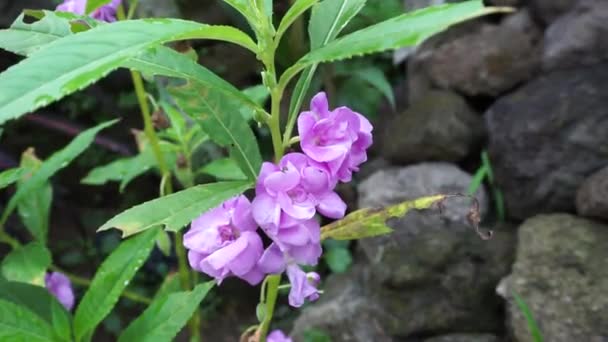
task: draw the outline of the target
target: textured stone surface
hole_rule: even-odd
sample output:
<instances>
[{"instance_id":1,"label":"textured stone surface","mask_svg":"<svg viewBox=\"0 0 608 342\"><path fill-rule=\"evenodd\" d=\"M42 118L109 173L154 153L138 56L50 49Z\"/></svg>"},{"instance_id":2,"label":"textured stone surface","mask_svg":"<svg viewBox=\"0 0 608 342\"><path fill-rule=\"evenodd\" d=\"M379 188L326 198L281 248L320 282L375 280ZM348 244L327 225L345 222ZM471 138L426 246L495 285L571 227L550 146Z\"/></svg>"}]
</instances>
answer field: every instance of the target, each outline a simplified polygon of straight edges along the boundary
<instances>
[{"instance_id":1,"label":"textured stone surface","mask_svg":"<svg viewBox=\"0 0 608 342\"><path fill-rule=\"evenodd\" d=\"M541 51L538 43L542 36L539 30L531 19L527 11L523 10L506 18L498 25L479 19L455 26L442 33L435 36L424 42L410 59L408 65L408 75L410 86L410 100L413 101L421 97L428 88L452 89L470 96L496 96L510 89L528 79L539 69Z\"/></svg>"},{"instance_id":2,"label":"textured stone surface","mask_svg":"<svg viewBox=\"0 0 608 342\"><path fill-rule=\"evenodd\" d=\"M486 113L489 141L489 152L498 186L503 190L508 215L515 218L524 219L538 213L561 211L575 211L575 194L579 186L587 176L608 164L608 88L608 65L603 64L593 67L557 71L538 78L509 95L498 100Z\"/></svg>"},{"instance_id":3,"label":"textured stone surface","mask_svg":"<svg viewBox=\"0 0 608 342\"><path fill-rule=\"evenodd\" d=\"M525 320L512 297L514 291L526 302L544 336L545 341L558 342L586 341L595 342L603 342L608 340L608 269L608 226L589 220L566 214L539 215L526 221L519 229L516 259L511 275L501 282L497 291L508 299L508 312L510 319L510 329L516 341L531 341L530 333Z\"/></svg>"},{"instance_id":4,"label":"textured stone surface","mask_svg":"<svg viewBox=\"0 0 608 342\"><path fill-rule=\"evenodd\" d=\"M380 153L387 159L394 163L401 164L416 162L437 160L442 161L457 161L465 157L478 144L484 135L484 126L482 117L474 112L461 96L449 91L430 91L418 101L414 103L405 111L392 119L386 124L380 137L381 143Z\"/></svg>"},{"instance_id":5,"label":"textured stone surface","mask_svg":"<svg viewBox=\"0 0 608 342\"><path fill-rule=\"evenodd\" d=\"M452 199L445 203L445 210L441 214L436 209L409 212L404 218L388 221L395 230L391 235L361 240L360 246L370 265L373 282L373 299L385 310L387 317L383 319L383 325L389 335L404 336L429 331L473 331L498 329L501 323L499 299L492 293L499 279L508 272L512 257L513 235L509 229L500 230L490 242L481 240L466 220L470 202L458 199ZM408 167L379 171L361 183L359 190L359 207L380 207L432 194L465 192L472 177L451 164L442 163L426 163ZM477 195L483 211L487 206L485 193L482 189Z\"/></svg>"},{"instance_id":6,"label":"textured stone surface","mask_svg":"<svg viewBox=\"0 0 608 342\"><path fill-rule=\"evenodd\" d=\"M605 167L592 175L584 181L577 191L576 204L577 211L579 215L604 219L608 219L608 167Z\"/></svg>"},{"instance_id":7,"label":"textured stone surface","mask_svg":"<svg viewBox=\"0 0 608 342\"><path fill-rule=\"evenodd\" d=\"M544 23L548 24L575 6L577 2L583 1L585 0L527 0L534 16Z\"/></svg>"},{"instance_id":8,"label":"textured stone surface","mask_svg":"<svg viewBox=\"0 0 608 342\"><path fill-rule=\"evenodd\" d=\"M547 29L545 33L544 46L542 61L542 66L544 70L595 64L608 59L608 40L604 38L608 37L608 1L588 0L580 2L569 12L556 19Z\"/></svg>"}]
</instances>

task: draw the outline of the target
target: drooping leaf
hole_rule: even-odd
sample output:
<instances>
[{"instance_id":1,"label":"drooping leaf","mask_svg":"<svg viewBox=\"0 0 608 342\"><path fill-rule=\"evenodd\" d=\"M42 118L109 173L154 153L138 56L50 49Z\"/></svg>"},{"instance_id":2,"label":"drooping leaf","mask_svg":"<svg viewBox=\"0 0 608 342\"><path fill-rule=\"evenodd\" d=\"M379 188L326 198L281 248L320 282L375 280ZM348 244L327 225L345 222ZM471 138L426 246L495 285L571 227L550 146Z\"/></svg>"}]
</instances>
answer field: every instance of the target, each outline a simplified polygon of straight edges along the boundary
<instances>
[{"instance_id":1,"label":"drooping leaf","mask_svg":"<svg viewBox=\"0 0 608 342\"><path fill-rule=\"evenodd\" d=\"M247 35L232 27L206 25L178 19L144 19L117 22L110 25L101 25L84 32L59 39L34 52L26 59L0 74L0 124L48 104L85 87L117 68L131 57L148 48L168 41L187 39L213 39L231 42L256 51L257 47ZM87 49L81 48L87 45Z\"/></svg>"},{"instance_id":2,"label":"drooping leaf","mask_svg":"<svg viewBox=\"0 0 608 342\"><path fill-rule=\"evenodd\" d=\"M324 46L335 39L342 30L362 8L365 4L366 0L326 0L314 6L312 12L308 28L311 45L311 51ZM285 133L285 137L290 135L298 112L299 112L317 67L317 64L312 64L303 71L294 89L289 108L288 125Z\"/></svg>"},{"instance_id":3,"label":"drooping leaf","mask_svg":"<svg viewBox=\"0 0 608 342\"><path fill-rule=\"evenodd\" d=\"M17 305L12 302L0 298L0 340L4 341L19 342L41 342L56 341L52 327L40 317L24 307Z\"/></svg>"},{"instance_id":4,"label":"drooping leaf","mask_svg":"<svg viewBox=\"0 0 608 342\"><path fill-rule=\"evenodd\" d=\"M47 269L51 263L51 254L40 242L33 242L26 245L19 247L8 254L3 260L1 266L2 274L6 280L27 283L42 286L44 286L44 278Z\"/></svg>"},{"instance_id":5,"label":"drooping leaf","mask_svg":"<svg viewBox=\"0 0 608 342\"><path fill-rule=\"evenodd\" d=\"M0 190L18 181L24 172L25 171L20 168L13 168L4 171L0 173Z\"/></svg>"},{"instance_id":6,"label":"drooping leaf","mask_svg":"<svg viewBox=\"0 0 608 342\"><path fill-rule=\"evenodd\" d=\"M248 179L235 162L235 161L229 158L223 158L221 159L217 159L206 165L201 168L199 172L207 174L212 176L220 180L243 180Z\"/></svg>"},{"instance_id":7,"label":"drooping leaf","mask_svg":"<svg viewBox=\"0 0 608 342\"><path fill-rule=\"evenodd\" d=\"M252 186L250 181L236 181L234 182L221 182L195 186L133 207L119 214L100 227L99 231L116 228L122 231L124 237L155 227L164 226L171 231L177 231L206 211L217 206L227 199L242 193Z\"/></svg>"},{"instance_id":8,"label":"drooping leaf","mask_svg":"<svg viewBox=\"0 0 608 342\"><path fill-rule=\"evenodd\" d=\"M278 27L276 36L281 37L293 23L294 21L304 13L311 7L316 4L320 0L296 0L290 7L287 12L283 17Z\"/></svg>"},{"instance_id":9,"label":"drooping leaf","mask_svg":"<svg viewBox=\"0 0 608 342\"><path fill-rule=\"evenodd\" d=\"M77 308L74 319L74 334L77 341L81 341L84 337L93 332L95 328L107 315L112 309L118 300L120 295L127 286L135 274L144 263L153 247L159 228L149 230L122 242L105 260L98 269L88 289Z\"/></svg>"},{"instance_id":10,"label":"drooping leaf","mask_svg":"<svg viewBox=\"0 0 608 342\"><path fill-rule=\"evenodd\" d=\"M38 188L28 192L18 203L17 208L20 218L26 227L35 238L42 243L46 245L49 223L50 210L52 199L52 188L48 179ZM42 163L35 155L33 149L28 149L22 155L20 166L26 173L18 184L18 188L28 181L30 177L38 171Z\"/></svg>"},{"instance_id":11,"label":"drooping leaf","mask_svg":"<svg viewBox=\"0 0 608 342\"><path fill-rule=\"evenodd\" d=\"M84 131L72 140L66 147L61 150L56 152L46 160L42 164L39 168L36 173L31 176L28 181L19 186L17 192L13 195L4 211L3 215L0 222L5 222L8 217L22 199L31 191L38 189L52 176L58 171L64 168L73 160L83 152L93 141L97 133L103 129L114 124L117 120L106 122Z\"/></svg>"},{"instance_id":12,"label":"drooping leaf","mask_svg":"<svg viewBox=\"0 0 608 342\"><path fill-rule=\"evenodd\" d=\"M55 340L64 341L71 341L71 319L70 315L54 296L52 296L46 288L39 286L18 282L0 281L0 300L5 300L21 307L25 308L38 316L51 325L56 336Z\"/></svg>"},{"instance_id":13,"label":"drooping leaf","mask_svg":"<svg viewBox=\"0 0 608 342\"><path fill-rule=\"evenodd\" d=\"M321 239L331 238L337 240L351 240L358 239L391 233L392 229L385 222L390 218L401 217L405 215L412 209L426 209L430 207L434 204L446 198L446 195L434 195L400 203L395 205L380 209L361 209L351 213L344 218L327 225L321 228Z\"/></svg>"},{"instance_id":14,"label":"drooping leaf","mask_svg":"<svg viewBox=\"0 0 608 342\"><path fill-rule=\"evenodd\" d=\"M382 93L389 102L394 109L395 105L395 99L392 88L384 73L378 68L372 67L368 67L370 68L360 69L355 71L352 76L363 80Z\"/></svg>"},{"instance_id":15,"label":"drooping leaf","mask_svg":"<svg viewBox=\"0 0 608 342\"><path fill-rule=\"evenodd\" d=\"M212 91L220 91L235 101L238 101L239 106L250 108L252 110L262 110L259 105L232 85L206 68L185 56L171 49L163 47L156 47L146 50L123 63L123 66L148 74L180 78L196 84L200 87L209 89Z\"/></svg>"},{"instance_id":16,"label":"drooping leaf","mask_svg":"<svg viewBox=\"0 0 608 342\"><path fill-rule=\"evenodd\" d=\"M297 65L304 67L318 63L332 61L409 46L415 46L431 36L454 24L473 18L491 13L504 12L505 8L493 7L484 8L482 0L471 0L469 1L433 6L401 15L347 35L307 54L298 61Z\"/></svg>"},{"instance_id":17,"label":"drooping leaf","mask_svg":"<svg viewBox=\"0 0 608 342\"><path fill-rule=\"evenodd\" d=\"M118 341L130 342L131 341L154 342L171 341L184 326L197 308L202 300L213 286L215 282L211 281L197 286L191 291L172 293L156 298L150 306L136 320L132 322L120 336Z\"/></svg>"},{"instance_id":18,"label":"drooping leaf","mask_svg":"<svg viewBox=\"0 0 608 342\"><path fill-rule=\"evenodd\" d=\"M116 181L120 182L120 191L122 192L124 189L132 180L153 168L156 164L156 160L150 151L145 151L133 157L130 157L118 159L108 164L96 167L87 174L81 181L81 183L91 185L102 185L110 181Z\"/></svg>"},{"instance_id":19,"label":"drooping leaf","mask_svg":"<svg viewBox=\"0 0 608 342\"><path fill-rule=\"evenodd\" d=\"M260 169L262 161L256 138L245 119L239 113L239 107L219 92L210 91L206 88L201 88L192 82L183 86L170 88L169 91L183 111L195 119L214 142L229 149L231 157L235 160L245 175L251 180L255 180Z\"/></svg>"},{"instance_id":20,"label":"drooping leaf","mask_svg":"<svg viewBox=\"0 0 608 342\"><path fill-rule=\"evenodd\" d=\"M113 0L87 0L86 3L86 11L85 9L86 14L89 14L93 12L99 8L110 3Z\"/></svg>"},{"instance_id":21,"label":"drooping leaf","mask_svg":"<svg viewBox=\"0 0 608 342\"><path fill-rule=\"evenodd\" d=\"M72 34L69 21L60 17L56 13L49 11L44 11L44 17L40 20L30 24L26 23L24 20L26 14L22 13L12 24L8 29L0 30L0 48L21 55L29 55L44 46L62 37L67 36Z\"/></svg>"}]
</instances>

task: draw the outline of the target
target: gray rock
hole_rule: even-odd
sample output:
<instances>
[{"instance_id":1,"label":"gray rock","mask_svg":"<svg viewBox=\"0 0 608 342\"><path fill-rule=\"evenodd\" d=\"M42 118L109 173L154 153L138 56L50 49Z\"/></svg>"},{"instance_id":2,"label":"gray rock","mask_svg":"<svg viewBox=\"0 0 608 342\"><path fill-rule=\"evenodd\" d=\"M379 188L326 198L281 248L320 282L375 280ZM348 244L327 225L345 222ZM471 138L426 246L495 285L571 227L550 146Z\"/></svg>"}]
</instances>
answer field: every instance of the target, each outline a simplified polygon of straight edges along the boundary
<instances>
[{"instance_id":1,"label":"gray rock","mask_svg":"<svg viewBox=\"0 0 608 342\"><path fill-rule=\"evenodd\" d=\"M605 167L592 175L584 181L577 191L576 202L577 211L579 215L604 219L608 219L608 167Z\"/></svg>"},{"instance_id":2,"label":"gray rock","mask_svg":"<svg viewBox=\"0 0 608 342\"><path fill-rule=\"evenodd\" d=\"M502 281L497 291L508 299L508 312L511 332L516 341L531 341L531 337L526 321L513 298L512 293L516 293L524 300L531 311L546 341L557 342L587 341L594 342L603 342L608 340L608 269L608 226L589 220L566 214L540 215L525 221L519 229L516 258L511 275Z\"/></svg>"},{"instance_id":3,"label":"gray rock","mask_svg":"<svg viewBox=\"0 0 608 342\"><path fill-rule=\"evenodd\" d=\"M490 334L467 334L464 333L460 334L452 334L439 336L423 340L425 342L498 342L500 341L498 337L494 335Z\"/></svg>"},{"instance_id":4,"label":"gray rock","mask_svg":"<svg viewBox=\"0 0 608 342\"><path fill-rule=\"evenodd\" d=\"M508 229L500 230L490 242L481 240L466 220L470 204L467 200L454 198L446 202L444 212L440 213L435 209L409 212L406 216L389 222L395 230L391 235L361 240L360 246L371 267L373 301L379 303L387 315L383 320L383 326L389 335L402 336L431 331L491 331L500 327L499 299L493 295L493 290L501 277L509 271L514 241L512 231ZM438 193L464 193L471 180L471 176L452 165L443 163L427 163L404 168L379 171L361 183L359 190L359 207L379 207ZM477 194L484 212L487 205L485 192L482 188Z\"/></svg>"},{"instance_id":5,"label":"gray rock","mask_svg":"<svg viewBox=\"0 0 608 342\"><path fill-rule=\"evenodd\" d=\"M541 20L543 23L548 24L560 16L568 11L575 6L577 2L582 0L527 0L534 16Z\"/></svg>"},{"instance_id":6,"label":"gray rock","mask_svg":"<svg viewBox=\"0 0 608 342\"><path fill-rule=\"evenodd\" d=\"M391 119L384 128L380 139L382 147L380 151L383 157L396 164L403 164L415 162L436 160L443 161L458 161L467 156L484 136L484 127L483 120L466 102L461 96L449 91L430 91L419 100L411 105L406 111Z\"/></svg>"},{"instance_id":7,"label":"gray rock","mask_svg":"<svg viewBox=\"0 0 608 342\"><path fill-rule=\"evenodd\" d=\"M326 333L335 341L366 342L372 341L383 342L393 341L384 331L382 327L382 322L384 315L383 311L375 302L371 300L363 286L368 282L364 279L367 272L365 268L359 267L341 275L336 274L331 276L324 285L324 293L319 300L312 305L305 308L295 322L293 330L290 335L297 341L303 341L304 333L311 328L318 329Z\"/></svg>"},{"instance_id":8,"label":"gray rock","mask_svg":"<svg viewBox=\"0 0 608 342\"><path fill-rule=\"evenodd\" d=\"M457 25L425 41L410 59L408 65L408 78L410 86L410 98L412 102L419 98L430 88L452 89L470 96L497 96L528 79L539 69L541 52L539 42L542 37L540 31L524 9L507 17L498 25L485 22L483 18Z\"/></svg>"},{"instance_id":9,"label":"gray rock","mask_svg":"<svg viewBox=\"0 0 608 342\"><path fill-rule=\"evenodd\" d=\"M580 68L553 72L538 78L513 93L498 100L488 111L486 116L489 139L489 152L496 180L504 194L507 212L510 217L524 219L538 213L562 211L574 211L575 194L582 181L593 172L608 164L608 87L608 65L600 65L590 68Z\"/></svg>"},{"instance_id":10,"label":"gray rock","mask_svg":"<svg viewBox=\"0 0 608 342\"><path fill-rule=\"evenodd\" d=\"M547 29L545 33L544 46L542 61L542 66L544 70L595 64L608 59L608 42L605 38L608 34L608 1L582 1L571 11L555 20Z\"/></svg>"}]
</instances>

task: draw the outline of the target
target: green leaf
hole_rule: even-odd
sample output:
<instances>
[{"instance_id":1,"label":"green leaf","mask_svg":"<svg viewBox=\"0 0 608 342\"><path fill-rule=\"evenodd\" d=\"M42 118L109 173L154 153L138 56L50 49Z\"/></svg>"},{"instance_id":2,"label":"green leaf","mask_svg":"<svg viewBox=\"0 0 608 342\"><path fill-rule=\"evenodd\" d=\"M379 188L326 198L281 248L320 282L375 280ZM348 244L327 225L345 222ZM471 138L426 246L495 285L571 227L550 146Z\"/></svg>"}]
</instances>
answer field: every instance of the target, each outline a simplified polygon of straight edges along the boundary
<instances>
[{"instance_id":1,"label":"green leaf","mask_svg":"<svg viewBox=\"0 0 608 342\"><path fill-rule=\"evenodd\" d=\"M326 239L331 238L337 240L351 240L358 239L391 233L392 229L386 225L386 221L390 218L401 217L405 215L412 209L426 209L438 202L446 198L446 195L434 195L409 201L406 201L395 205L380 209L361 209L351 213L341 220L332 223L321 228L321 238Z\"/></svg>"},{"instance_id":2,"label":"green leaf","mask_svg":"<svg viewBox=\"0 0 608 342\"><path fill-rule=\"evenodd\" d=\"M474 176L469 185L467 192L469 195L473 195L479 188L482 185L483 181L487 174L487 168L484 164L477 169L477 170L474 175Z\"/></svg>"},{"instance_id":3,"label":"green leaf","mask_svg":"<svg viewBox=\"0 0 608 342\"><path fill-rule=\"evenodd\" d=\"M415 46L431 36L456 23L487 14L506 11L504 8L492 7L484 8L481 0L472 0L464 2L434 6L401 15L347 35L323 47L312 51L300 59L297 64L300 68L319 63L339 60L347 58L409 46Z\"/></svg>"},{"instance_id":4,"label":"green leaf","mask_svg":"<svg viewBox=\"0 0 608 342\"><path fill-rule=\"evenodd\" d=\"M200 173L204 173L212 176L220 180L243 180L248 179L238 166L235 161L229 158L223 158L221 159L217 159L206 165L202 167L199 171Z\"/></svg>"},{"instance_id":5,"label":"green leaf","mask_svg":"<svg viewBox=\"0 0 608 342\"><path fill-rule=\"evenodd\" d=\"M98 269L88 289L77 308L74 319L74 334L77 341L82 340L87 335L93 333L95 328L107 315L112 309L118 300L120 295L147 258L152 250L159 229L151 229L134 237L124 241L110 254Z\"/></svg>"},{"instance_id":6,"label":"green leaf","mask_svg":"<svg viewBox=\"0 0 608 342\"><path fill-rule=\"evenodd\" d=\"M29 310L23 307L6 300L0 299L0 340L4 341L19 342L26 342L39 341L41 342L56 341L54 336L52 327L46 322L38 316Z\"/></svg>"},{"instance_id":7,"label":"green leaf","mask_svg":"<svg viewBox=\"0 0 608 342\"><path fill-rule=\"evenodd\" d=\"M255 22L257 21L256 15L252 11L251 1L247 0L222 0L226 3L232 7L244 16L253 28Z\"/></svg>"},{"instance_id":8,"label":"green leaf","mask_svg":"<svg viewBox=\"0 0 608 342\"><path fill-rule=\"evenodd\" d=\"M42 47L62 37L67 36L72 34L69 21L59 17L56 13L49 11L44 11L44 17L40 20L30 24L25 23L24 19L26 14L22 13L12 24L8 29L0 30L0 48L21 55L28 55L38 50Z\"/></svg>"},{"instance_id":9,"label":"green leaf","mask_svg":"<svg viewBox=\"0 0 608 342\"><path fill-rule=\"evenodd\" d=\"M262 112L262 107L267 100L270 96L270 94L267 87L263 85L258 85L243 89L242 93L247 96L253 101L260 107L258 111ZM241 108L240 112L241 112L246 121L250 121L255 113L255 110L251 110L250 108Z\"/></svg>"},{"instance_id":10,"label":"green leaf","mask_svg":"<svg viewBox=\"0 0 608 342\"><path fill-rule=\"evenodd\" d=\"M120 336L118 340L128 342L132 341L153 342L171 341L183 327L198 308L200 303L214 285L213 281L197 285L192 291L179 292L170 294L157 298L136 320L132 322Z\"/></svg>"},{"instance_id":11,"label":"green leaf","mask_svg":"<svg viewBox=\"0 0 608 342\"><path fill-rule=\"evenodd\" d=\"M21 200L30 192L39 189L52 176L57 172L65 167L86 149L93 141L97 133L103 129L114 124L117 120L106 122L84 131L72 140L66 147L61 150L56 152L43 163L35 174L26 182L20 186L15 194L10 200L4 211L2 218L0 219L0 223L4 223L10 214Z\"/></svg>"},{"instance_id":12,"label":"green leaf","mask_svg":"<svg viewBox=\"0 0 608 342\"><path fill-rule=\"evenodd\" d=\"M20 168L13 168L4 171L0 173L0 189L2 189L18 181L24 172L24 170Z\"/></svg>"},{"instance_id":13,"label":"green leaf","mask_svg":"<svg viewBox=\"0 0 608 342\"><path fill-rule=\"evenodd\" d=\"M543 336L538 325L535 320L531 311L527 304L517 293L513 292L512 294L514 298L518 308L523 315L527 323L529 329L532 336L532 341L537 342L543 342Z\"/></svg>"},{"instance_id":14,"label":"green leaf","mask_svg":"<svg viewBox=\"0 0 608 342\"><path fill-rule=\"evenodd\" d=\"M123 63L123 66L148 74L180 78L196 84L201 88L210 89L210 91L220 91L235 101L238 101L237 105L255 110L263 110L257 103L232 85L215 74L211 71L185 56L171 49L163 47L157 47L146 50Z\"/></svg>"},{"instance_id":15,"label":"green leaf","mask_svg":"<svg viewBox=\"0 0 608 342\"><path fill-rule=\"evenodd\" d=\"M171 254L172 249L172 245L171 240L167 232L163 230L159 230L158 234L156 238L156 245L159 250L166 256L169 257Z\"/></svg>"},{"instance_id":16,"label":"green leaf","mask_svg":"<svg viewBox=\"0 0 608 342\"><path fill-rule=\"evenodd\" d=\"M86 14L89 14L93 12L99 8L110 3L112 1L110 0L87 0L86 3L86 11L85 9Z\"/></svg>"},{"instance_id":17,"label":"green leaf","mask_svg":"<svg viewBox=\"0 0 608 342\"><path fill-rule=\"evenodd\" d=\"M309 35L311 43L311 50L315 50L324 46L335 39L348 23L362 8L365 4L366 0L326 0L313 7L310 22L308 26ZM317 67L317 64L311 64L301 75L294 89L289 108L288 125L285 134L285 138L288 138L294 125L297 114L299 112Z\"/></svg>"},{"instance_id":18,"label":"green leaf","mask_svg":"<svg viewBox=\"0 0 608 342\"><path fill-rule=\"evenodd\" d=\"M325 333L325 332L318 329L309 329L305 331L304 331L303 335L304 339L304 342L330 342L332 341L330 336Z\"/></svg>"},{"instance_id":19,"label":"green leaf","mask_svg":"<svg viewBox=\"0 0 608 342\"><path fill-rule=\"evenodd\" d=\"M38 188L25 194L18 204L17 207L20 218L26 227L35 238L41 243L46 244L48 232L50 210L52 199L52 188L48 179ZM35 174L43 163L35 156L33 149L28 149L22 155L20 167L30 175ZM25 183L27 183L29 177L24 177L18 184L18 189Z\"/></svg>"},{"instance_id":20,"label":"green leaf","mask_svg":"<svg viewBox=\"0 0 608 342\"><path fill-rule=\"evenodd\" d=\"M360 69L355 71L352 76L363 80L382 93L386 98L389 102L394 109L395 107L395 99L392 88L390 84L386 78L384 73L379 68L373 67L368 67L370 68Z\"/></svg>"},{"instance_id":21,"label":"green leaf","mask_svg":"<svg viewBox=\"0 0 608 342\"><path fill-rule=\"evenodd\" d=\"M294 21L304 13L311 7L316 4L320 0L296 0L283 17L279 25L275 38L276 40L280 39L287 30L293 23Z\"/></svg>"},{"instance_id":22,"label":"green leaf","mask_svg":"<svg viewBox=\"0 0 608 342\"><path fill-rule=\"evenodd\" d=\"M155 167L156 161L154 157L150 151L147 150L133 157L124 158L118 159L108 164L97 167L90 171L81 182L81 183L89 185L102 185L110 181L120 181L120 191L122 192L127 185L135 178Z\"/></svg>"},{"instance_id":23,"label":"green leaf","mask_svg":"<svg viewBox=\"0 0 608 342\"><path fill-rule=\"evenodd\" d=\"M341 273L345 272L349 268L352 263L352 257L351 252L347 248L341 247L334 248L328 248L323 255L325 261L332 272L337 273Z\"/></svg>"},{"instance_id":24,"label":"green leaf","mask_svg":"<svg viewBox=\"0 0 608 342\"><path fill-rule=\"evenodd\" d=\"M42 286L44 286L44 278L47 269L51 263L51 254L40 242L33 242L23 246L19 247L8 254L2 262L1 266L2 274L6 280L21 282Z\"/></svg>"},{"instance_id":25,"label":"green leaf","mask_svg":"<svg viewBox=\"0 0 608 342\"><path fill-rule=\"evenodd\" d=\"M18 282L0 281L0 300L5 300L21 307L25 308L38 316L52 326L57 340L62 341L71 341L71 319L70 315L54 296L51 295L46 288L39 286Z\"/></svg>"},{"instance_id":26,"label":"green leaf","mask_svg":"<svg viewBox=\"0 0 608 342\"><path fill-rule=\"evenodd\" d=\"M231 42L256 51L256 45L246 34L234 28L225 26L213 26L177 19L143 19L117 22L110 25L101 25L86 31L59 39L32 54L24 60L0 74L0 124L37 109L87 86L117 68L131 57L148 48L165 42L186 39L213 39ZM87 49L81 48L87 45Z\"/></svg>"},{"instance_id":27,"label":"green leaf","mask_svg":"<svg viewBox=\"0 0 608 342\"><path fill-rule=\"evenodd\" d=\"M212 209L231 197L241 194L253 185L248 181L237 181L233 182L221 182L195 186L133 207L119 214L104 224L98 231L116 228L122 231L124 237L155 227L164 226L171 231L177 231L206 211Z\"/></svg>"},{"instance_id":28,"label":"green leaf","mask_svg":"<svg viewBox=\"0 0 608 342\"><path fill-rule=\"evenodd\" d=\"M183 111L197 121L212 140L221 146L226 147L230 150L230 155L234 159L248 179L255 180L260 169L262 161L256 138L248 124L239 113L239 107L219 92L210 91L206 88L202 88L194 83L189 83L183 86L170 88L169 91Z\"/></svg>"},{"instance_id":29,"label":"green leaf","mask_svg":"<svg viewBox=\"0 0 608 342\"><path fill-rule=\"evenodd\" d=\"M157 301L160 297L165 297L172 293L177 292L181 290L181 285L180 280L179 273L173 273L166 275L161 285L154 296L153 301Z\"/></svg>"}]
</instances>

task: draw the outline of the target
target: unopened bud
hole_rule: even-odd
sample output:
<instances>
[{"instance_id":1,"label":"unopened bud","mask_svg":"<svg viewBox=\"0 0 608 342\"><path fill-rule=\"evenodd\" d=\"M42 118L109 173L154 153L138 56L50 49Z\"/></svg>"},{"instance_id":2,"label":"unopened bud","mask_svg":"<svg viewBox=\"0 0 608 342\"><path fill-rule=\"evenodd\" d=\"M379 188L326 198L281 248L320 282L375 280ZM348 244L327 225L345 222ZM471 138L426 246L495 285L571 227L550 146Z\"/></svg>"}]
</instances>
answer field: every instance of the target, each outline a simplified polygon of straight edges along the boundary
<instances>
[{"instance_id":1,"label":"unopened bud","mask_svg":"<svg viewBox=\"0 0 608 342\"><path fill-rule=\"evenodd\" d=\"M166 129L170 127L170 123L167 117L162 110L157 110L152 114L151 119L153 124L156 129Z\"/></svg>"}]
</instances>

